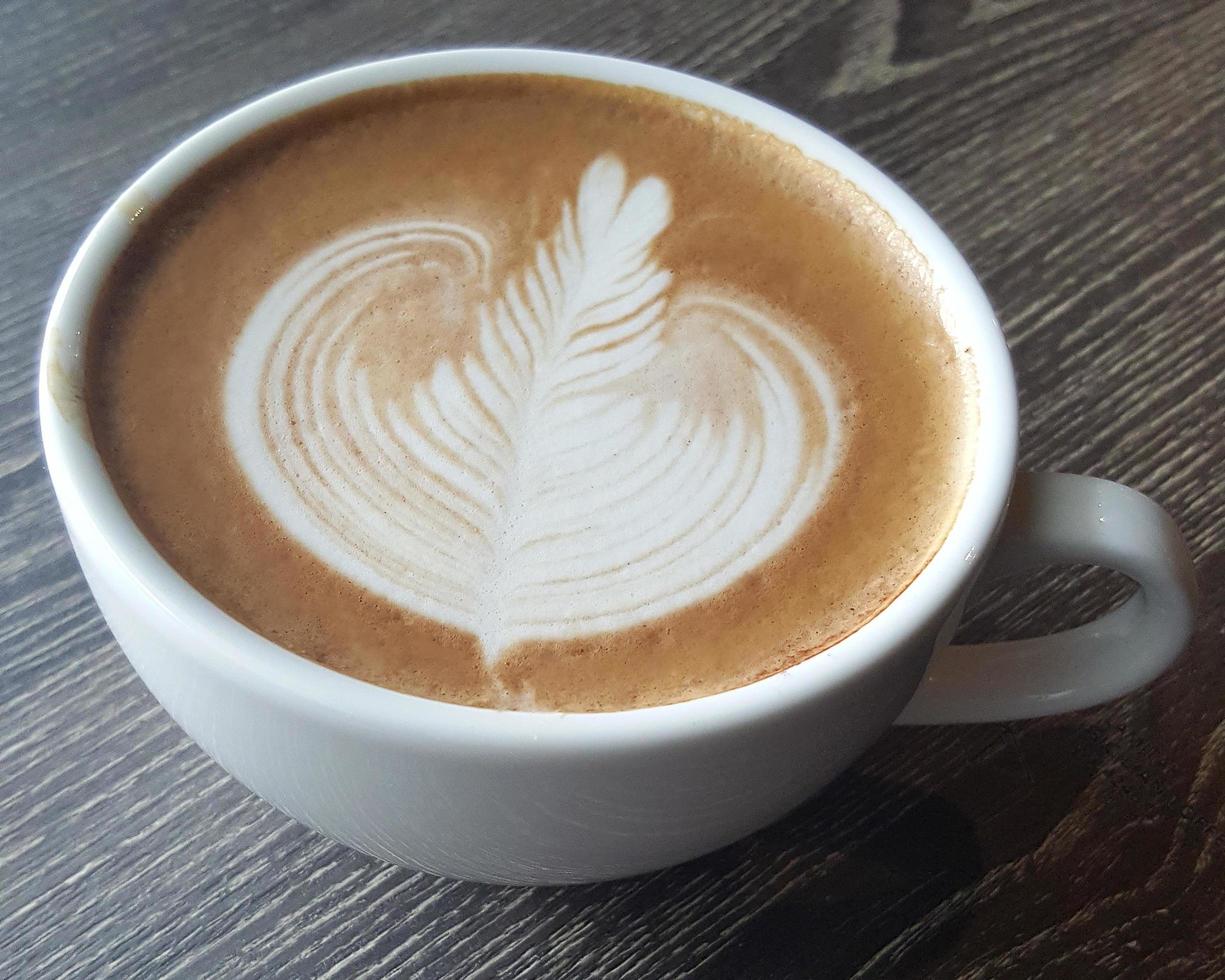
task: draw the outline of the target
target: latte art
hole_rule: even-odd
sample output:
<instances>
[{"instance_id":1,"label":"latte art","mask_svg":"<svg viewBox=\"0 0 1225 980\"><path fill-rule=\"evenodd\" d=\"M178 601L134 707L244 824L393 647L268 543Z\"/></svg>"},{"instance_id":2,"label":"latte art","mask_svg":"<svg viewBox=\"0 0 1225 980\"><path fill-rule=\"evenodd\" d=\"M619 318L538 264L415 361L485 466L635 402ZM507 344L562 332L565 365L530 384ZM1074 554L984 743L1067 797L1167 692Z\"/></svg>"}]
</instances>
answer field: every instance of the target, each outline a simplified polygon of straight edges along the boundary
<instances>
[{"instance_id":1,"label":"latte art","mask_svg":"<svg viewBox=\"0 0 1225 980\"><path fill-rule=\"evenodd\" d=\"M826 368L768 308L748 297L676 279L654 257L656 241L672 221L670 188L653 176L629 186L622 162L606 154L588 165L554 232L502 282L491 282L494 251L486 234L455 222L414 220L368 227L334 239L296 263L259 302L236 341L223 386L226 429L236 458L258 497L292 537L328 566L406 610L473 634L489 665L520 641L574 638L633 627L719 593L783 548L818 507L840 459L840 401ZM441 355L427 375L390 392L371 380L387 333L369 324L406 278L427 284L429 318L471 330L471 350Z\"/></svg>"},{"instance_id":2,"label":"latte art","mask_svg":"<svg viewBox=\"0 0 1225 980\"><path fill-rule=\"evenodd\" d=\"M946 328L925 260L880 207L837 173L745 122L669 96L572 77L482 75L447 77L357 93L302 112L233 145L140 216L92 311L85 365L87 406L94 442L128 514L173 569L220 610L279 646L337 672L412 695L498 710L613 711L673 703L732 689L801 663L858 629L903 592L939 547L961 505L976 439L972 368Z\"/></svg>"}]
</instances>

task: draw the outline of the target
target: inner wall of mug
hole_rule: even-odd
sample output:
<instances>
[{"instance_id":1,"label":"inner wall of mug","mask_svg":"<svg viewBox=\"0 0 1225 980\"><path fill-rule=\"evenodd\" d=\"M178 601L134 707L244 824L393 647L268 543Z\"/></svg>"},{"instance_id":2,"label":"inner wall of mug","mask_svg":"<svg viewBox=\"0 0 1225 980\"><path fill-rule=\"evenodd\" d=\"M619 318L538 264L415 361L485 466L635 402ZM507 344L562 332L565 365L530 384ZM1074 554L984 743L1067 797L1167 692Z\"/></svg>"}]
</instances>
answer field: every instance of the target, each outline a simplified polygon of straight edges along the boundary
<instances>
[{"instance_id":1,"label":"inner wall of mug","mask_svg":"<svg viewBox=\"0 0 1225 980\"><path fill-rule=\"evenodd\" d=\"M93 448L84 406L82 356L91 307L108 268L122 250L141 214L214 156L267 124L352 92L433 77L489 73L521 73L565 75L646 88L705 105L754 124L841 173L881 206L928 260L948 331L969 356L977 382L977 423L973 470L958 514L934 557L902 594L846 639L784 671L793 683L800 674L829 675L827 653L838 648L841 670L869 662L902 639L965 584L991 537L1006 500L1015 461L1016 403L1012 371L1003 340L987 299L959 253L925 213L889 179L832 138L780 110L716 84L660 68L591 55L510 49L475 49L410 56L345 69L285 88L223 117L180 144L136 180L102 216L71 263L51 309L42 362L42 423L49 464L63 506L79 505L119 557L137 538L154 557L159 577L151 589L174 580L176 593L187 591L259 646L275 646L226 617L186 584L143 539L123 509ZM633 709L633 713L672 711L715 699L732 700L742 692L777 682L778 674L742 687L675 704ZM276 648L280 652L342 683L366 685ZM491 710L449 704L458 711L478 712ZM412 696L385 691L395 699Z\"/></svg>"}]
</instances>

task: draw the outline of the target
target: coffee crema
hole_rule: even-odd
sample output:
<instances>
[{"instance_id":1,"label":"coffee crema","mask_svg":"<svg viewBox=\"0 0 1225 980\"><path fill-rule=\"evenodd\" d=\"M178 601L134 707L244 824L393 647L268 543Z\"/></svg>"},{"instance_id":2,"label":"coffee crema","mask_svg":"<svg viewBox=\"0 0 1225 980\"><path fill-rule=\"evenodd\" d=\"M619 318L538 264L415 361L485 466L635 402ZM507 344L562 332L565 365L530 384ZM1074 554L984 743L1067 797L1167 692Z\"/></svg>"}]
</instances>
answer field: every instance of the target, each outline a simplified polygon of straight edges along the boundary
<instances>
[{"instance_id":1,"label":"coffee crema","mask_svg":"<svg viewBox=\"0 0 1225 980\"><path fill-rule=\"evenodd\" d=\"M608 710L678 701L747 683L817 653L870 619L914 578L942 542L967 485L974 426L971 371L942 324L923 259L883 212L850 183L776 138L706 108L646 91L575 79L522 75L448 78L351 95L277 124L224 153L143 216L95 306L87 353L87 407L96 444L126 506L145 534L183 576L230 615L293 651L368 681L419 695L478 705L549 710Z\"/></svg>"}]
</instances>

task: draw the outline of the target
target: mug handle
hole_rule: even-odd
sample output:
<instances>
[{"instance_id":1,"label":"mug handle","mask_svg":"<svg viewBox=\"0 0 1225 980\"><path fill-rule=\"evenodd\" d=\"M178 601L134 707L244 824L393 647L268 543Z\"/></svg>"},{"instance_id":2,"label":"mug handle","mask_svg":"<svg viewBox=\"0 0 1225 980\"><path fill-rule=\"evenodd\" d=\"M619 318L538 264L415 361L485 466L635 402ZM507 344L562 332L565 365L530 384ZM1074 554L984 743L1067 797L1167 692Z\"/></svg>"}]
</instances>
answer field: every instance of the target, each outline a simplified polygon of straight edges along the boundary
<instances>
[{"instance_id":1,"label":"mug handle","mask_svg":"<svg viewBox=\"0 0 1225 980\"><path fill-rule=\"evenodd\" d=\"M1018 472L1008 510L983 578L983 582L1043 566L1093 563L1120 571L1135 581L1139 588L1124 604L1086 625L1044 637L974 645L951 645L937 650L915 695L897 721L903 724L993 722L1042 716L1080 709L1116 698L1149 682L1173 662L1191 637L1196 599L1194 569L1185 541L1171 517L1147 496L1120 484L1091 477L1050 472Z\"/></svg>"}]
</instances>

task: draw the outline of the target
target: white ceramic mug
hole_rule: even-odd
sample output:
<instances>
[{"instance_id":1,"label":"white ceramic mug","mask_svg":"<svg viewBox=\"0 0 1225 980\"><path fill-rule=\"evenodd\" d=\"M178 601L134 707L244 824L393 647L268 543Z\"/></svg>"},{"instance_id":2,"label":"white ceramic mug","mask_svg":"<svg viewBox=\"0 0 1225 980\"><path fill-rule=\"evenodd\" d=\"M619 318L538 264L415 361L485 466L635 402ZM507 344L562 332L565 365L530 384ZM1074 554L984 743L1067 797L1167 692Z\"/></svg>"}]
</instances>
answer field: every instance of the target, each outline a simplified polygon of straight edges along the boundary
<instances>
[{"instance_id":1,"label":"white ceramic mug","mask_svg":"<svg viewBox=\"0 0 1225 980\"><path fill-rule=\"evenodd\" d=\"M40 409L46 459L74 547L98 605L132 664L167 711L221 765L266 800L324 834L379 858L448 876L511 883L566 883L631 875L683 861L722 846L774 820L824 786L895 722L993 721L1067 711L1107 700L1146 683L1173 662L1192 630L1195 581L1185 544L1170 518L1146 497L1116 484L1080 476L1014 473L1018 427L1014 377L1003 337L982 288L947 237L899 187L843 145L797 118L728 88L657 67L574 53L501 49L447 51L364 64L302 82L240 108L184 141L152 166L103 214L70 264L50 311L41 364ZM844 174L880 204L928 258L951 330L971 350L978 377L980 423L973 477L946 542L909 587L877 616L835 646L785 671L735 690L667 706L593 714L506 712L431 701L386 690L329 670L276 646L228 617L175 573L136 528L114 491L92 445L82 406L81 354L91 305L136 216L211 157L268 123L354 90L438 76L492 72L570 75L653 89L742 117ZM1120 570L1140 585L1131 600L1088 626L1044 638L974 647L947 645L974 579L1039 565L1093 562Z\"/></svg>"}]
</instances>

